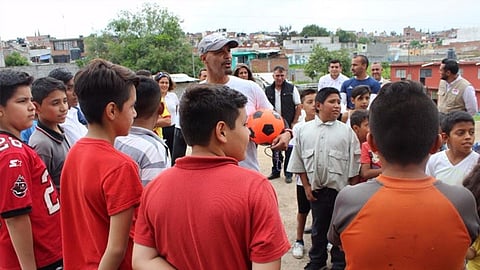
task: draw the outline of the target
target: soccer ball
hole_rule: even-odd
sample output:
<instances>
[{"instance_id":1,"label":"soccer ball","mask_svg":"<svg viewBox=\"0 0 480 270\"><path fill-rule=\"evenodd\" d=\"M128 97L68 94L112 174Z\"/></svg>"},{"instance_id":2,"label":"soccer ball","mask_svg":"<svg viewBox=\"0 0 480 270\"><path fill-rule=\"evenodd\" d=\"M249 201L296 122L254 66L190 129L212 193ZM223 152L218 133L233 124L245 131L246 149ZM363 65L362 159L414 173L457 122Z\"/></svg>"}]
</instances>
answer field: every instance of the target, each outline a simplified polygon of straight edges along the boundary
<instances>
[{"instance_id":1,"label":"soccer ball","mask_svg":"<svg viewBox=\"0 0 480 270\"><path fill-rule=\"evenodd\" d=\"M280 114L273 110L267 109L263 109L255 112L248 117L247 121L247 125L251 132L250 136L253 141L258 144L265 145L270 145L275 138L282 133L285 128L285 124L283 119Z\"/></svg>"}]
</instances>

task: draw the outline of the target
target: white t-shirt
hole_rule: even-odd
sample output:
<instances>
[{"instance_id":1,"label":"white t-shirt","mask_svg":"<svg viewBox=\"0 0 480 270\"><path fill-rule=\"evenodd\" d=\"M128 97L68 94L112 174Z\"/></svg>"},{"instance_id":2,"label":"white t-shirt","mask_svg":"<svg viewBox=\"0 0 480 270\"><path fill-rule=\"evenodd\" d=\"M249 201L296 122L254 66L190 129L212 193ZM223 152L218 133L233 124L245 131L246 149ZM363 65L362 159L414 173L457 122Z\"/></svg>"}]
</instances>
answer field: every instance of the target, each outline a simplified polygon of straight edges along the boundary
<instances>
[{"instance_id":1,"label":"white t-shirt","mask_svg":"<svg viewBox=\"0 0 480 270\"><path fill-rule=\"evenodd\" d=\"M168 92L165 97L164 100L168 110L171 116L171 121L172 125L180 124L179 123L179 116L178 111L179 101L178 97L175 93L171 92Z\"/></svg>"},{"instance_id":2,"label":"white t-shirt","mask_svg":"<svg viewBox=\"0 0 480 270\"><path fill-rule=\"evenodd\" d=\"M480 155L474 151L473 151L466 157L456 165L452 165L447 156L445 151L441 151L430 156L426 168L426 174L435 177L436 179L451 185L462 185L464 178L470 173L473 168L478 162Z\"/></svg>"},{"instance_id":3,"label":"white t-shirt","mask_svg":"<svg viewBox=\"0 0 480 270\"><path fill-rule=\"evenodd\" d=\"M339 90L340 92L341 88L341 87L344 81L348 80L349 78L341 73L340 73L338 77L335 79L332 78L330 74L327 74L323 76L319 79L318 86L318 91L323 88L326 87L333 87Z\"/></svg>"},{"instance_id":4,"label":"white t-shirt","mask_svg":"<svg viewBox=\"0 0 480 270\"><path fill-rule=\"evenodd\" d=\"M225 85L240 92L246 96L248 101L247 100L246 109L247 115L249 115L260 109L273 109L273 107L267 98L264 91L254 82L249 80L245 80L234 76L229 76L229 81ZM259 171L259 165L257 155L257 148L256 144L252 141L250 141L247 147L246 159L238 164L243 167L248 168Z\"/></svg>"},{"instance_id":5,"label":"white t-shirt","mask_svg":"<svg viewBox=\"0 0 480 270\"><path fill-rule=\"evenodd\" d=\"M64 130L65 136L67 140L71 147L81 138L85 136L87 132L87 127L79 122L77 114L78 113L78 109L72 107L68 110L65 122L60 124L60 125Z\"/></svg>"},{"instance_id":6,"label":"white t-shirt","mask_svg":"<svg viewBox=\"0 0 480 270\"><path fill-rule=\"evenodd\" d=\"M275 89L275 111L281 113L281 89L279 90ZM293 102L295 105L299 105L301 103L300 96L298 89L294 86L293 91Z\"/></svg>"}]
</instances>

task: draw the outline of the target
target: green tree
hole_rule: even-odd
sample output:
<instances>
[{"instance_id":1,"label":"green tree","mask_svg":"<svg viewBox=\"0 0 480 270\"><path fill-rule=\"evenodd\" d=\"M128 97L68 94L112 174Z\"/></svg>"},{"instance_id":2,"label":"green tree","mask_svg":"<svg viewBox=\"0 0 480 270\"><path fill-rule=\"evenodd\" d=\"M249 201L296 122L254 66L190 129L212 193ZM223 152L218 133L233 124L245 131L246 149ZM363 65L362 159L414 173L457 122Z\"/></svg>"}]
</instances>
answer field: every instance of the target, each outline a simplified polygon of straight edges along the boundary
<instances>
[{"instance_id":1,"label":"green tree","mask_svg":"<svg viewBox=\"0 0 480 270\"><path fill-rule=\"evenodd\" d=\"M339 37L339 42L343 43L356 42L357 38L357 37L355 34L355 33L344 31L346 30L338 29L335 35Z\"/></svg>"},{"instance_id":2,"label":"green tree","mask_svg":"<svg viewBox=\"0 0 480 270\"><path fill-rule=\"evenodd\" d=\"M304 26L300 34L302 36L330 36L330 32L327 29L314 24Z\"/></svg>"},{"instance_id":3,"label":"green tree","mask_svg":"<svg viewBox=\"0 0 480 270\"><path fill-rule=\"evenodd\" d=\"M358 39L358 43L364 44L368 44L372 42L371 41L369 38L365 37L361 37L359 38Z\"/></svg>"},{"instance_id":4,"label":"green tree","mask_svg":"<svg viewBox=\"0 0 480 270\"><path fill-rule=\"evenodd\" d=\"M328 66L330 61L334 59L338 59L341 64L343 69L342 73L347 76L351 76L351 72L349 68L351 64L351 55L347 50L343 49L335 51L329 51L325 48L317 45L313 49L312 53L309 58L309 60L305 66L304 71L305 75L311 78L312 80L321 76L328 73Z\"/></svg>"},{"instance_id":5,"label":"green tree","mask_svg":"<svg viewBox=\"0 0 480 270\"><path fill-rule=\"evenodd\" d=\"M7 67L16 66L26 66L30 65L29 60L25 57L21 55L21 54L17 52L14 52L5 57L5 64Z\"/></svg>"},{"instance_id":6,"label":"green tree","mask_svg":"<svg viewBox=\"0 0 480 270\"><path fill-rule=\"evenodd\" d=\"M195 77L192 66L198 66L199 62L198 56L192 57L193 47L186 37L180 26L180 19L170 13L156 4L150 3L145 3L138 12L122 11L118 14L117 18L112 20L101 34L97 35L91 35L86 38L86 49L88 58L101 57L130 68L134 70L145 69L155 72L163 70L172 73L187 73Z\"/></svg>"},{"instance_id":7,"label":"green tree","mask_svg":"<svg viewBox=\"0 0 480 270\"><path fill-rule=\"evenodd\" d=\"M283 46L283 41L291 37L291 31L292 27L291 25L285 26L280 25L279 27L280 35L281 36L277 36L277 40L280 45Z\"/></svg>"}]
</instances>

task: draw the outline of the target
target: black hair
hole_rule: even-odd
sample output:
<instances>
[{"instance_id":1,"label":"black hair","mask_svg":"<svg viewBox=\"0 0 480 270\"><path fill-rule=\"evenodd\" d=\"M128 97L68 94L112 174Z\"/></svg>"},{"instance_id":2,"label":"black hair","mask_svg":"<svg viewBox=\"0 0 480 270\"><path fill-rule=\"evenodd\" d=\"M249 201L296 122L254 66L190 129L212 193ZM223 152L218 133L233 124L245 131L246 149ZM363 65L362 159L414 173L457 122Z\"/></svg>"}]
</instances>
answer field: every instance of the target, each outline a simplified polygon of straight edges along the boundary
<instances>
[{"instance_id":1,"label":"black hair","mask_svg":"<svg viewBox=\"0 0 480 270\"><path fill-rule=\"evenodd\" d=\"M16 91L19 86L30 86L34 78L27 73L10 69L0 70L0 105L5 106L10 98L14 95Z\"/></svg>"},{"instance_id":2,"label":"black hair","mask_svg":"<svg viewBox=\"0 0 480 270\"><path fill-rule=\"evenodd\" d=\"M317 90L315 89L306 89L302 91L300 95L301 101L301 103L303 103L306 96L312 94L317 94Z\"/></svg>"},{"instance_id":3,"label":"black hair","mask_svg":"<svg viewBox=\"0 0 480 270\"><path fill-rule=\"evenodd\" d=\"M165 77L167 78L169 82L169 86L168 91L169 91L173 90L176 86L175 82L172 79L170 74L166 72L159 72L155 75L154 79L158 84L160 80L160 79Z\"/></svg>"},{"instance_id":4,"label":"black hair","mask_svg":"<svg viewBox=\"0 0 480 270\"><path fill-rule=\"evenodd\" d=\"M368 93L369 95L371 92L370 86L366 85L357 85L352 89L351 96L352 98L356 98L357 96L361 96Z\"/></svg>"},{"instance_id":5,"label":"black hair","mask_svg":"<svg viewBox=\"0 0 480 270\"><path fill-rule=\"evenodd\" d=\"M74 76L72 73L65 68L61 67L51 70L47 77L51 77L61 81L65 84L73 78Z\"/></svg>"},{"instance_id":6,"label":"black hair","mask_svg":"<svg viewBox=\"0 0 480 270\"><path fill-rule=\"evenodd\" d=\"M248 80L254 81L255 83L255 80L253 76L253 74L249 67L245 64L241 63L242 64L237 64L237 65L233 73L234 76L239 77L239 73L241 68L245 68L247 70L248 76Z\"/></svg>"},{"instance_id":7,"label":"black hair","mask_svg":"<svg viewBox=\"0 0 480 270\"><path fill-rule=\"evenodd\" d=\"M42 101L51 93L56 90L60 90L64 92L66 92L66 88L65 84L61 81L57 79L50 77L44 77L35 80L32 85L31 88L33 100L34 101L42 105Z\"/></svg>"},{"instance_id":8,"label":"black hair","mask_svg":"<svg viewBox=\"0 0 480 270\"><path fill-rule=\"evenodd\" d=\"M420 83L409 80L401 80L384 86L370 106L369 121L370 132L380 152L388 162L404 166L410 164L418 164L425 160L437 139L439 126L438 117L438 111L436 106L433 102L423 91L423 87Z\"/></svg>"},{"instance_id":9,"label":"black hair","mask_svg":"<svg viewBox=\"0 0 480 270\"><path fill-rule=\"evenodd\" d=\"M209 144L212 132L219 121L225 121L229 128L234 129L236 120L240 114L239 109L244 108L247 102L247 98L243 94L224 85L210 84L195 84L186 90L181 99L179 108L180 120L184 137L187 144L191 146L196 145L206 146Z\"/></svg>"},{"instance_id":10,"label":"black hair","mask_svg":"<svg viewBox=\"0 0 480 270\"><path fill-rule=\"evenodd\" d=\"M354 59L357 58L361 58L361 63L366 65L367 68L369 66L369 62L368 58L365 55L359 54L353 57Z\"/></svg>"},{"instance_id":11,"label":"black hair","mask_svg":"<svg viewBox=\"0 0 480 270\"><path fill-rule=\"evenodd\" d=\"M205 68L201 68L199 71L197 77L198 75L198 79L200 77L203 71L207 71L207 69Z\"/></svg>"},{"instance_id":12,"label":"black hair","mask_svg":"<svg viewBox=\"0 0 480 270\"><path fill-rule=\"evenodd\" d=\"M368 115L368 110L364 110L358 109L359 110L355 110L350 116L350 126L353 128L355 125L360 127L363 121L368 120L369 114Z\"/></svg>"},{"instance_id":13,"label":"black hair","mask_svg":"<svg viewBox=\"0 0 480 270\"><path fill-rule=\"evenodd\" d=\"M138 76L131 70L127 68L102 59L94 59L85 67L78 72L75 77L75 92L78 97L81 109L88 123L95 123L102 124L104 110L108 103L114 102L121 112L124 104L130 97L130 90L138 84Z\"/></svg>"},{"instance_id":14,"label":"black hair","mask_svg":"<svg viewBox=\"0 0 480 270\"><path fill-rule=\"evenodd\" d=\"M151 77L152 75L151 71L144 69L140 69L142 70L137 70L136 73L136 75L140 76L144 76Z\"/></svg>"},{"instance_id":15,"label":"black hair","mask_svg":"<svg viewBox=\"0 0 480 270\"><path fill-rule=\"evenodd\" d=\"M340 66L341 68L342 65L339 59L333 59L329 61L329 65L327 66L330 66L330 64L334 64L338 63Z\"/></svg>"},{"instance_id":16,"label":"black hair","mask_svg":"<svg viewBox=\"0 0 480 270\"><path fill-rule=\"evenodd\" d=\"M325 87L321 89L320 89L317 94L315 100L316 102L320 102L322 105L328 97L329 96L332 94L336 94L340 96L340 93L338 89L331 87Z\"/></svg>"},{"instance_id":17,"label":"black hair","mask_svg":"<svg viewBox=\"0 0 480 270\"><path fill-rule=\"evenodd\" d=\"M135 109L137 113L137 118L150 118L153 114L158 114L161 96L160 88L157 82L154 81L151 77L143 76L139 76L139 83L136 88L136 98Z\"/></svg>"},{"instance_id":18,"label":"black hair","mask_svg":"<svg viewBox=\"0 0 480 270\"><path fill-rule=\"evenodd\" d=\"M276 70L283 72L287 71L286 70L283 66L277 65L279 66L275 66L273 70L273 72L278 71Z\"/></svg>"},{"instance_id":19,"label":"black hair","mask_svg":"<svg viewBox=\"0 0 480 270\"><path fill-rule=\"evenodd\" d=\"M477 212L480 216L480 164L476 164L469 174L465 178L463 182L463 186L470 190L474 197L475 197L477 208Z\"/></svg>"},{"instance_id":20,"label":"black hair","mask_svg":"<svg viewBox=\"0 0 480 270\"><path fill-rule=\"evenodd\" d=\"M447 114L443 112L439 112L438 115L440 128L442 131L443 132L444 132L443 127L442 129L443 121L444 121Z\"/></svg>"},{"instance_id":21,"label":"black hair","mask_svg":"<svg viewBox=\"0 0 480 270\"><path fill-rule=\"evenodd\" d=\"M455 125L456 124L460 122L469 122L475 125L475 122L472 116L468 113L464 111L453 111L446 114L441 123L441 130L450 136L450 133Z\"/></svg>"},{"instance_id":22,"label":"black hair","mask_svg":"<svg viewBox=\"0 0 480 270\"><path fill-rule=\"evenodd\" d=\"M456 60L446 58L442 60L442 64L444 64L444 71L449 71L453 74L457 74L459 70L459 66Z\"/></svg>"}]
</instances>

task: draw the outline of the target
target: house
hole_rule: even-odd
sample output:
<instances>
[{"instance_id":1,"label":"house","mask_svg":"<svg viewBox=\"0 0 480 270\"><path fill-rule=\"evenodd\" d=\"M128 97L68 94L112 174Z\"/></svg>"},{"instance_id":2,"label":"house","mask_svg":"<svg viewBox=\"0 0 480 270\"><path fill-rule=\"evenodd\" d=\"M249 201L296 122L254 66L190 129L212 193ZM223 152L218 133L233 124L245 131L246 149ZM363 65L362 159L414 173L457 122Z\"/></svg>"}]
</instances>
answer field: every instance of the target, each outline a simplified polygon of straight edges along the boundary
<instances>
[{"instance_id":1,"label":"house","mask_svg":"<svg viewBox=\"0 0 480 270\"><path fill-rule=\"evenodd\" d=\"M50 45L52 58L54 63L70 63L70 62L84 57L85 53L83 36L79 36L78 38L58 39L50 39Z\"/></svg>"},{"instance_id":2,"label":"house","mask_svg":"<svg viewBox=\"0 0 480 270\"><path fill-rule=\"evenodd\" d=\"M441 61L436 62L431 62L427 63L423 62L408 63L392 63L390 67L390 75L391 81L397 81L406 79L420 81L426 88L428 93L433 100L437 100L437 93L440 80L440 74L439 70ZM472 84L475 89L478 104L480 104L480 62L472 61L459 61L459 73Z\"/></svg>"}]
</instances>

